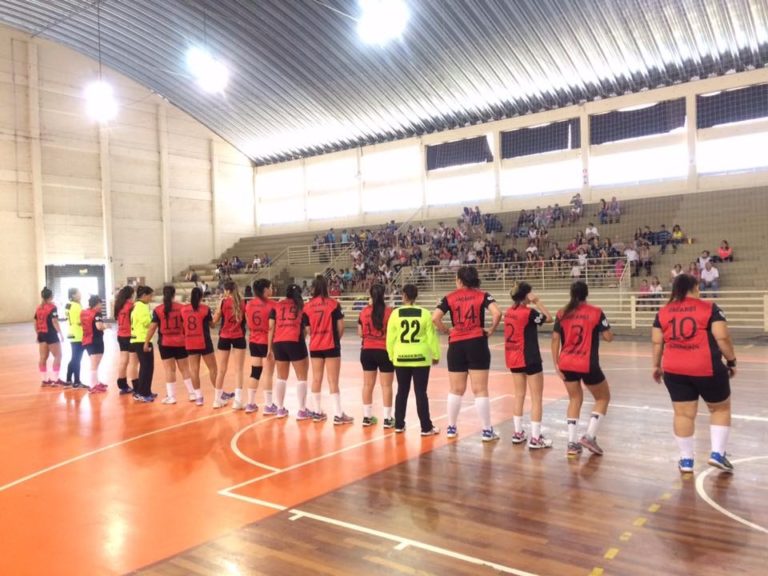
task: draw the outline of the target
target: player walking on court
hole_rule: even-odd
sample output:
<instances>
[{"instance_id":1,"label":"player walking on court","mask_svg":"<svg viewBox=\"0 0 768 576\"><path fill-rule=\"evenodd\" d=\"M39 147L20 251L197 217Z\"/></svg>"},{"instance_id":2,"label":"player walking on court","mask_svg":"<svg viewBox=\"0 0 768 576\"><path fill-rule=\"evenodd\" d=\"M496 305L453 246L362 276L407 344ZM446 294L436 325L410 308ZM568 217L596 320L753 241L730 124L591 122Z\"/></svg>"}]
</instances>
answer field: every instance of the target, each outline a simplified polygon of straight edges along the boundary
<instances>
[{"instance_id":1,"label":"player walking on court","mask_svg":"<svg viewBox=\"0 0 768 576\"><path fill-rule=\"evenodd\" d=\"M570 287L570 302L557 313L551 343L552 356L558 376L563 380L569 396L569 403L567 411L568 441L567 454L571 456L579 455L584 447L594 454L602 456L603 452L596 439L599 427L605 416L610 399L610 389L599 364L599 344L601 339L611 343L614 337L607 319L601 309L587 303L588 291L587 283L577 280ZM582 380L594 398L595 403L586 433L577 442L577 426L583 402Z\"/></svg>"},{"instance_id":2,"label":"player walking on court","mask_svg":"<svg viewBox=\"0 0 768 576\"><path fill-rule=\"evenodd\" d=\"M731 423L730 378L736 374L736 356L730 337L725 316L717 305L700 299L697 278L682 273L674 279L670 301L657 313L652 330L653 354L653 378L659 383L663 380L668 390L674 410L674 434L680 451L679 470L684 473L694 472L694 436L699 396L705 401L710 413L711 454L707 463L726 472L733 472L733 467L725 454Z\"/></svg>"},{"instance_id":3,"label":"player walking on court","mask_svg":"<svg viewBox=\"0 0 768 576\"><path fill-rule=\"evenodd\" d=\"M419 290L412 284L406 284L403 288L403 305L392 312L387 325L387 352L394 365L398 383L395 413L395 433L401 433L405 431L406 424L405 419L408 398L412 381L413 384L422 436L430 436L439 434L439 430L431 420L427 390L431 365L437 364L440 358L440 343L429 311L415 305Z\"/></svg>"},{"instance_id":4,"label":"player walking on court","mask_svg":"<svg viewBox=\"0 0 768 576\"><path fill-rule=\"evenodd\" d=\"M531 285L522 281L511 294L513 304L506 312L504 318L505 350L505 361L512 374L515 394L513 412L514 433L512 439L513 444L522 444L527 440L522 424L524 404L527 388L531 389L531 432L528 441L528 449L551 448L552 442L541 434L543 394L543 366L538 341L538 327L552 320L551 314L532 291Z\"/></svg>"},{"instance_id":5,"label":"player walking on court","mask_svg":"<svg viewBox=\"0 0 768 576\"><path fill-rule=\"evenodd\" d=\"M247 303L245 314L249 332L249 345L251 360L251 370L247 394L246 413L255 413L258 409L256 402L256 393L262 380L265 384L265 404L263 412L265 416L276 415L278 408L273 402L272 375L274 368L274 360L268 357L268 342L269 320L274 304L271 299L272 293L272 286L269 279L258 279L253 284L254 297Z\"/></svg>"},{"instance_id":6,"label":"player walking on court","mask_svg":"<svg viewBox=\"0 0 768 576\"><path fill-rule=\"evenodd\" d=\"M196 287L191 291L189 304L183 306L181 313L184 326L185 347L189 356L189 368L196 406L204 406L204 399L200 384L200 364L201 358L205 363L208 370L212 388L215 389L217 374L217 364L210 332L210 324L212 320L212 313L209 307L202 303L203 292L200 288Z\"/></svg>"},{"instance_id":7,"label":"player walking on court","mask_svg":"<svg viewBox=\"0 0 768 576\"><path fill-rule=\"evenodd\" d=\"M224 395L223 387L231 354L236 372L236 386L234 394L233 410L241 410L245 407L242 399L243 377L243 367L246 347L245 330L245 307L237 285L234 281L228 280L224 285L224 295L214 315L213 320L214 325L221 321L221 327L219 335L217 361L219 367L217 378L213 408L218 409L225 405L228 397Z\"/></svg>"},{"instance_id":8,"label":"player walking on court","mask_svg":"<svg viewBox=\"0 0 768 576\"><path fill-rule=\"evenodd\" d=\"M364 415L362 425L365 427L375 425L378 421L372 412L373 393L378 373L380 378L384 416L383 425L385 429L394 427L392 400L393 394L392 387L395 369L387 352L387 324L393 310L385 304L385 286L377 282L371 287L369 304L360 312L358 323L358 334L361 339L361 347L360 360L363 372L363 389L362 394Z\"/></svg>"},{"instance_id":9,"label":"player walking on court","mask_svg":"<svg viewBox=\"0 0 768 576\"><path fill-rule=\"evenodd\" d=\"M354 419L343 412L341 404L339 385L341 358L341 340L344 330L344 315L338 302L329 296L327 282L324 276L316 276L313 283L313 296L305 306L303 313L307 317L310 339L309 351L312 368L312 392L315 408L312 420L319 423L328 419L321 406L321 392L324 373L327 377L330 391L334 404L334 416L333 423L337 425L350 424Z\"/></svg>"},{"instance_id":10,"label":"player walking on court","mask_svg":"<svg viewBox=\"0 0 768 576\"><path fill-rule=\"evenodd\" d=\"M475 399L475 406L483 426L482 437L483 442L490 442L500 439L492 426L488 393L488 383L490 363L491 358L488 339L495 331L501 320L502 315L494 298L487 292L480 290L480 281L476 267L464 266L457 271L456 290L444 297L433 314L433 320L438 331L442 333L450 332L447 357L450 389L447 402L448 417L447 438L454 438L458 435L457 422L462 400L469 378ZM490 310L492 316L490 328L485 330L485 310ZM450 313L453 328L449 330L443 322L443 318L446 313Z\"/></svg>"},{"instance_id":11,"label":"player walking on court","mask_svg":"<svg viewBox=\"0 0 768 576\"><path fill-rule=\"evenodd\" d=\"M42 386L57 387L61 383L59 375L62 354L60 342L62 338L61 330L58 320L57 308L53 301L53 292L46 287L41 290L41 304L37 307L33 318L39 346L39 370L42 380ZM47 359L50 354L53 358L52 373L47 372Z\"/></svg>"}]
</instances>

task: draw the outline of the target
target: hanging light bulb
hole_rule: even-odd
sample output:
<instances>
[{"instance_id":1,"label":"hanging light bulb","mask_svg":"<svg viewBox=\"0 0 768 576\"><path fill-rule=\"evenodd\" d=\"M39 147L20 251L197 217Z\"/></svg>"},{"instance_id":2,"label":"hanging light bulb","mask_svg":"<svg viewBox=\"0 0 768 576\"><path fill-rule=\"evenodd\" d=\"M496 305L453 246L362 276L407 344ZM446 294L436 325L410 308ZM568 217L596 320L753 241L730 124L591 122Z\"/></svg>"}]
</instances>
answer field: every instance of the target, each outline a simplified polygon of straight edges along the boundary
<instances>
[{"instance_id":1,"label":"hanging light bulb","mask_svg":"<svg viewBox=\"0 0 768 576\"><path fill-rule=\"evenodd\" d=\"M410 12L404 0L358 0L362 12L358 22L358 34L363 41L370 44L384 45L391 40L401 37L406 27L410 17Z\"/></svg>"},{"instance_id":2,"label":"hanging light bulb","mask_svg":"<svg viewBox=\"0 0 768 576\"><path fill-rule=\"evenodd\" d=\"M207 50L196 47L192 47L187 50L186 60L188 69L195 79L199 87L204 91L208 93L223 93L227 86L229 81L229 71L226 65L222 62L214 58Z\"/></svg>"},{"instance_id":3,"label":"hanging light bulb","mask_svg":"<svg viewBox=\"0 0 768 576\"><path fill-rule=\"evenodd\" d=\"M88 115L94 120L100 123L108 122L116 117L118 110L118 106L114 96L113 88L110 84L102 80L98 80L92 82L85 87L84 94L86 101L86 107Z\"/></svg>"}]
</instances>

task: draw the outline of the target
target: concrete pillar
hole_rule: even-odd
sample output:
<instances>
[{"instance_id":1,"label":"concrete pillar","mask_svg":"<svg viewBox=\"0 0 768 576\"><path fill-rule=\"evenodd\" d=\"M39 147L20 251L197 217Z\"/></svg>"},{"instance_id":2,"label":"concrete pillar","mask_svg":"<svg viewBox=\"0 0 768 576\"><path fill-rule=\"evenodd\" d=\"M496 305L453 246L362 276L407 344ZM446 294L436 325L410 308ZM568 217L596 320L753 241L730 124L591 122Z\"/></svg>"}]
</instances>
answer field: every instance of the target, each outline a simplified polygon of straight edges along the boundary
<instances>
[{"instance_id":1,"label":"concrete pillar","mask_svg":"<svg viewBox=\"0 0 768 576\"><path fill-rule=\"evenodd\" d=\"M109 311L115 283L113 263L113 230L110 159L109 131L106 125L102 124L99 129L100 170L103 231L103 251L105 262L105 288L107 304Z\"/></svg>"},{"instance_id":2,"label":"concrete pillar","mask_svg":"<svg viewBox=\"0 0 768 576\"><path fill-rule=\"evenodd\" d=\"M158 123L158 137L160 156L160 181L161 203L162 236L163 258L163 281L167 283L172 280L171 241L170 204L169 189L169 164L168 141L167 120L165 102L158 103L157 113Z\"/></svg>"},{"instance_id":3,"label":"concrete pillar","mask_svg":"<svg viewBox=\"0 0 768 576\"><path fill-rule=\"evenodd\" d=\"M30 158L30 174L32 190L33 219L35 246L35 264L37 289L40 290L45 284L45 234L43 210L43 192L42 161L40 135L39 69L38 64L38 49L34 41L29 41L27 45L28 49L28 68L27 72L28 84L28 107Z\"/></svg>"}]
</instances>

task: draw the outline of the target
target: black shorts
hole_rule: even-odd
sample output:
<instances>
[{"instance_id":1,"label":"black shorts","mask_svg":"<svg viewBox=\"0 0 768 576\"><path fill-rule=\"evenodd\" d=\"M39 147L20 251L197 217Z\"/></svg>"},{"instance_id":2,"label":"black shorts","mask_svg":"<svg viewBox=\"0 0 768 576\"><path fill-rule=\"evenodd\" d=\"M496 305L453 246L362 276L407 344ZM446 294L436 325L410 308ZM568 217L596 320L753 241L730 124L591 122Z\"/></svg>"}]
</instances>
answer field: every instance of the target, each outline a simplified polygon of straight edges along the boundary
<instances>
[{"instance_id":1,"label":"black shorts","mask_svg":"<svg viewBox=\"0 0 768 576\"><path fill-rule=\"evenodd\" d=\"M105 350L105 346L103 340L98 342L94 342L90 344L85 345L85 349L89 356L98 355L103 355Z\"/></svg>"},{"instance_id":2,"label":"black shorts","mask_svg":"<svg viewBox=\"0 0 768 576\"><path fill-rule=\"evenodd\" d=\"M720 403L730 398L730 385L727 370L716 370L712 376L701 377L682 375L664 372L664 382L668 390L672 402L683 402L696 401L700 396L706 403Z\"/></svg>"},{"instance_id":3,"label":"black shorts","mask_svg":"<svg viewBox=\"0 0 768 576\"><path fill-rule=\"evenodd\" d=\"M265 358L267 355L268 345L249 342L249 348L251 357Z\"/></svg>"},{"instance_id":4,"label":"black shorts","mask_svg":"<svg viewBox=\"0 0 768 576\"><path fill-rule=\"evenodd\" d=\"M199 355L206 356L210 354L214 353L214 348L212 342L209 340L207 340L204 349L187 349L188 355Z\"/></svg>"},{"instance_id":5,"label":"black shorts","mask_svg":"<svg viewBox=\"0 0 768 576\"><path fill-rule=\"evenodd\" d=\"M60 341L57 333L53 332L54 333L47 332L43 333L37 333L37 343L57 344L61 342Z\"/></svg>"},{"instance_id":6,"label":"black shorts","mask_svg":"<svg viewBox=\"0 0 768 576\"><path fill-rule=\"evenodd\" d=\"M360 360L363 371L374 371L378 370L382 373L394 373L394 367L388 355L386 350L376 349L361 349Z\"/></svg>"},{"instance_id":7,"label":"black shorts","mask_svg":"<svg viewBox=\"0 0 768 576\"><path fill-rule=\"evenodd\" d=\"M530 364L526 366L517 368L511 368L509 372L513 373L525 374L531 376L543 372L543 367L541 362L539 362L534 364Z\"/></svg>"},{"instance_id":8,"label":"black shorts","mask_svg":"<svg viewBox=\"0 0 768 576\"><path fill-rule=\"evenodd\" d=\"M587 373L566 371L562 371L566 382L577 382L582 381L586 385L596 385L602 383L606 378L599 366Z\"/></svg>"},{"instance_id":9,"label":"black shorts","mask_svg":"<svg viewBox=\"0 0 768 576\"><path fill-rule=\"evenodd\" d=\"M309 353L311 358L319 358L323 359L334 358L340 358L341 354L340 346L332 349L311 351Z\"/></svg>"},{"instance_id":10,"label":"black shorts","mask_svg":"<svg viewBox=\"0 0 768 576\"><path fill-rule=\"evenodd\" d=\"M173 359L178 360L186 359L188 357L188 353L185 347L180 347L176 346L170 347L159 344L158 347L161 359L164 360L169 360Z\"/></svg>"},{"instance_id":11,"label":"black shorts","mask_svg":"<svg viewBox=\"0 0 768 576\"><path fill-rule=\"evenodd\" d=\"M246 342L245 337L233 338L235 339L228 338L224 338L220 337L217 346L218 350L227 351L231 350L232 348L240 350L245 350L247 346L246 347Z\"/></svg>"},{"instance_id":12,"label":"black shorts","mask_svg":"<svg viewBox=\"0 0 768 576\"><path fill-rule=\"evenodd\" d=\"M117 337L120 352L132 352L131 345L130 341L131 337L118 336L118 339Z\"/></svg>"},{"instance_id":13,"label":"black shorts","mask_svg":"<svg viewBox=\"0 0 768 576\"><path fill-rule=\"evenodd\" d=\"M307 358L308 354L306 345L304 341L299 342L277 342L273 344L273 350L276 361L286 362L293 361L299 361Z\"/></svg>"},{"instance_id":14,"label":"black shorts","mask_svg":"<svg viewBox=\"0 0 768 576\"><path fill-rule=\"evenodd\" d=\"M449 343L447 356L448 372L466 372L469 370L489 370L491 358L488 339L485 335L481 337L475 338Z\"/></svg>"}]
</instances>

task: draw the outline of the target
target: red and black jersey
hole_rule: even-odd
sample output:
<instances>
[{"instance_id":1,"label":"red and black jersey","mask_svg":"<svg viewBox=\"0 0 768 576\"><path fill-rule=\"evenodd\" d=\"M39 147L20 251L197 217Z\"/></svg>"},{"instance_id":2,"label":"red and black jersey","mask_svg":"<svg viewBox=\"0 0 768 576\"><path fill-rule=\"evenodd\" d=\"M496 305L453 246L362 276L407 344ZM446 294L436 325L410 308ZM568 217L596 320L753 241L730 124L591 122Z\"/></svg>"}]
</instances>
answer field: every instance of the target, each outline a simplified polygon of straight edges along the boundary
<instances>
[{"instance_id":1,"label":"red and black jersey","mask_svg":"<svg viewBox=\"0 0 768 576\"><path fill-rule=\"evenodd\" d=\"M219 335L221 338L232 339L244 338L245 334L245 305L241 301L241 309L240 320L238 320L235 311L233 297L227 296L222 300L221 307L221 313L222 315L221 326Z\"/></svg>"},{"instance_id":2,"label":"red and black jersey","mask_svg":"<svg viewBox=\"0 0 768 576\"><path fill-rule=\"evenodd\" d=\"M96 323L103 323L102 311L94 308L88 308L81 311L80 319L83 330L83 335L82 344L84 345L97 344L103 342L103 332L96 327Z\"/></svg>"},{"instance_id":3,"label":"red and black jersey","mask_svg":"<svg viewBox=\"0 0 768 576\"><path fill-rule=\"evenodd\" d=\"M601 332L609 330L610 325L602 310L598 307L582 303L563 318L562 310L558 312L555 322L554 329L561 337L561 349L558 364L559 370L583 373L589 373L599 369L599 345Z\"/></svg>"},{"instance_id":4,"label":"red and black jersey","mask_svg":"<svg viewBox=\"0 0 768 576\"><path fill-rule=\"evenodd\" d=\"M301 342L304 338L304 329L306 326L306 319L304 315L293 300L287 298L276 303L270 313L270 319L275 320L275 330L273 338L273 343L280 342Z\"/></svg>"},{"instance_id":5,"label":"red and black jersey","mask_svg":"<svg viewBox=\"0 0 768 576\"><path fill-rule=\"evenodd\" d=\"M128 299L118 313L116 318L118 327L117 336L120 337L131 337L131 324L130 315L133 305L133 300Z\"/></svg>"},{"instance_id":6,"label":"red and black jersey","mask_svg":"<svg viewBox=\"0 0 768 576\"><path fill-rule=\"evenodd\" d=\"M34 318L35 322L36 330L38 334L55 334L56 330L52 320L57 319L57 307L51 302L38 306L35 312Z\"/></svg>"},{"instance_id":7,"label":"red and black jersey","mask_svg":"<svg viewBox=\"0 0 768 576\"><path fill-rule=\"evenodd\" d=\"M196 311L190 304L183 306L181 312L184 329L184 345L187 350L204 350L211 347L210 324L212 320L212 313L209 307L204 304L199 304Z\"/></svg>"},{"instance_id":8,"label":"red and black jersey","mask_svg":"<svg viewBox=\"0 0 768 576\"><path fill-rule=\"evenodd\" d=\"M504 317L505 353L506 366L511 369L516 368L522 368L542 363L539 347L537 328L545 322L547 316L536 310L522 305L520 306L513 306L508 309Z\"/></svg>"},{"instance_id":9,"label":"red and black jersey","mask_svg":"<svg viewBox=\"0 0 768 576\"><path fill-rule=\"evenodd\" d=\"M453 327L449 335L449 342L455 342L484 336L485 310L496 300L488 293L477 289L461 288L447 295L442 299L437 308L450 315Z\"/></svg>"},{"instance_id":10,"label":"red and black jersey","mask_svg":"<svg viewBox=\"0 0 768 576\"><path fill-rule=\"evenodd\" d=\"M716 304L696 298L687 297L681 301L668 303L657 314L653 325L663 331L664 345L662 364L663 372L698 377L712 376L716 368L722 367L722 354L712 333L712 323L727 320L722 311Z\"/></svg>"},{"instance_id":11,"label":"red and black jersey","mask_svg":"<svg viewBox=\"0 0 768 576\"><path fill-rule=\"evenodd\" d=\"M268 342L268 331L270 314L275 305L274 301L257 297L250 300L246 306L245 315L250 335L248 340L253 343L266 345Z\"/></svg>"},{"instance_id":12,"label":"red and black jersey","mask_svg":"<svg viewBox=\"0 0 768 576\"><path fill-rule=\"evenodd\" d=\"M158 325L159 336L158 343L165 347L185 347L184 323L182 316L182 305L177 302L172 302L170 310L166 312L166 306L162 304L154 309L152 318L152 322Z\"/></svg>"},{"instance_id":13,"label":"red and black jersey","mask_svg":"<svg viewBox=\"0 0 768 576\"><path fill-rule=\"evenodd\" d=\"M310 340L309 351L316 351L331 350L340 347L340 338L337 321L343 319L344 315L338 302L332 298L326 298L318 296L311 299L304 307L303 312L310 330Z\"/></svg>"},{"instance_id":14,"label":"red and black jersey","mask_svg":"<svg viewBox=\"0 0 768 576\"><path fill-rule=\"evenodd\" d=\"M362 331L362 349L381 350L386 350L387 323L392 312L391 307L385 307L383 321L382 329L378 329L374 326L372 316L374 306L368 305L360 313L358 323L361 327Z\"/></svg>"}]
</instances>

